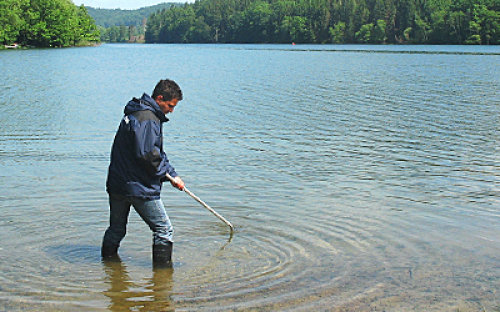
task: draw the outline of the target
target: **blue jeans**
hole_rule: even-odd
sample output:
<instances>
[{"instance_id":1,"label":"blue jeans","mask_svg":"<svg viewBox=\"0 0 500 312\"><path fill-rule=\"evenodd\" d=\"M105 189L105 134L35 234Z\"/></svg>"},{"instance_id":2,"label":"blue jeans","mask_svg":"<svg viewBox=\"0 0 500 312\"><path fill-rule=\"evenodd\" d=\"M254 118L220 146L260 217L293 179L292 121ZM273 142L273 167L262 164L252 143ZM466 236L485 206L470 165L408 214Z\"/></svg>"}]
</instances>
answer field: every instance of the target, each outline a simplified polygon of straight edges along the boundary
<instances>
[{"instance_id":1,"label":"blue jeans","mask_svg":"<svg viewBox=\"0 0 500 312\"><path fill-rule=\"evenodd\" d=\"M138 198L130 197L114 194L109 194L110 216L110 224L104 235L103 241L103 245L119 246L121 241L126 236L126 228L131 205L141 217L149 226L153 233L153 245L166 245L173 240L173 228L161 200L143 200Z\"/></svg>"}]
</instances>

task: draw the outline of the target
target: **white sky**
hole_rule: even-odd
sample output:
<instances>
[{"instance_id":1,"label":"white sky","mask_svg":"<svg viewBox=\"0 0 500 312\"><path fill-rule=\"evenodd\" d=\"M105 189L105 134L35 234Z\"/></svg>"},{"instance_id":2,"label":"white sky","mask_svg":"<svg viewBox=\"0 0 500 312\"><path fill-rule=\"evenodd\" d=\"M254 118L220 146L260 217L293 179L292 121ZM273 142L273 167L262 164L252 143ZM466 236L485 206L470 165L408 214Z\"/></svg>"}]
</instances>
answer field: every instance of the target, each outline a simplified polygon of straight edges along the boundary
<instances>
[{"instance_id":1,"label":"white sky","mask_svg":"<svg viewBox=\"0 0 500 312\"><path fill-rule=\"evenodd\" d=\"M96 8L117 9L115 8L124 9L137 9L143 7L154 5L165 2L179 2L183 3L188 2L193 2L195 1L177 0L71 0L78 6L82 4L92 7Z\"/></svg>"}]
</instances>

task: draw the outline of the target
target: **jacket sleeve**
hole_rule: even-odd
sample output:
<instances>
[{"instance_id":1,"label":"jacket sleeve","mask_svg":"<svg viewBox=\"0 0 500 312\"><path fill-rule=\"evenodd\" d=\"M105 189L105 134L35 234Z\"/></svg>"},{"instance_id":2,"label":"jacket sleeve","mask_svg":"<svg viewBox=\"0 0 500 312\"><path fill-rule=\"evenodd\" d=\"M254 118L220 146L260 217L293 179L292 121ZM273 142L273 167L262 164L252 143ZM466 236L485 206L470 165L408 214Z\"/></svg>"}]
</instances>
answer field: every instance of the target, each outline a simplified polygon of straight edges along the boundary
<instances>
[{"instance_id":1,"label":"jacket sleeve","mask_svg":"<svg viewBox=\"0 0 500 312\"><path fill-rule=\"evenodd\" d=\"M138 122L133 132L134 138L134 150L136 159L142 168L152 177L159 178L162 182L168 172L173 177L178 176L174 168L170 164L166 154L163 151L161 146L162 142L160 127L160 123L152 120L146 120L148 121Z\"/></svg>"}]
</instances>

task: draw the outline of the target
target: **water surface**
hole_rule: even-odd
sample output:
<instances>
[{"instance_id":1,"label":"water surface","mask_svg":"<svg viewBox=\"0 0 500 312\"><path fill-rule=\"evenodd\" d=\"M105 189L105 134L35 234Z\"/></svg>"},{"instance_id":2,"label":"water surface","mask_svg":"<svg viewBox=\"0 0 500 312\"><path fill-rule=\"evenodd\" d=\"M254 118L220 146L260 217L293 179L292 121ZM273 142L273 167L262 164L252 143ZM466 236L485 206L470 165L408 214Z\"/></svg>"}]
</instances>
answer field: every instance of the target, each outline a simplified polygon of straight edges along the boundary
<instances>
[{"instance_id":1,"label":"water surface","mask_svg":"<svg viewBox=\"0 0 500 312\"><path fill-rule=\"evenodd\" d=\"M178 45L105 45L93 48L1 51L0 108L0 311L166 311L262 310L277 311L500 311L500 96L499 47L426 46ZM237 230L231 238L225 225L183 193L166 186L161 194L175 228L174 270L151 270L151 234L136 213L131 213L128 233L120 248L122 263L101 264L98 251L108 216L107 194L104 187L111 144L126 101L151 90L159 79L169 77L179 82L185 96L164 128L166 153L190 189L233 223Z\"/></svg>"}]
</instances>

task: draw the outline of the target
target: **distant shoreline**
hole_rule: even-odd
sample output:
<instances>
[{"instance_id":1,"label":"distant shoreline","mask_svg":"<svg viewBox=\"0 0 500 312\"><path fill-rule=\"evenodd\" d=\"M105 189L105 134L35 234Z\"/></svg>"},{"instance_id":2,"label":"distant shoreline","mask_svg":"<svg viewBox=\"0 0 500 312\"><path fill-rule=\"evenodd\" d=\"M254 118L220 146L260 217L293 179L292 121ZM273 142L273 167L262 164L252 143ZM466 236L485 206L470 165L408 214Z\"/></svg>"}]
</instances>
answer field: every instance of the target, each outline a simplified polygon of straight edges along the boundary
<instances>
[{"instance_id":1,"label":"distant shoreline","mask_svg":"<svg viewBox=\"0 0 500 312\"><path fill-rule=\"evenodd\" d=\"M80 43L75 45L65 46L50 46L48 47L44 46L22 45L18 44L6 45L0 45L0 50L17 50L38 49L59 49L64 48L85 47L95 47L99 46L103 43L101 42L89 42L85 43Z\"/></svg>"},{"instance_id":2,"label":"distant shoreline","mask_svg":"<svg viewBox=\"0 0 500 312\"><path fill-rule=\"evenodd\" d=\"M321 44L315 43L303 43L299 44L283 43L157 43L135 42L91 42L93 43L79 44L65 47L59 46L52 47L24 46L18 44L9 46L5 45L0 45L0 50L17 50L40 49L54 49L84 47L98 47L104 45L178 45L203 45L210 46L210 45L231 47L237 49L260 50L259 47L272 46L277 46L272 50L277 50L293 52L331 52L354 53L406 54L425 54L448 55L475 55L496 56L500 55L500 51L475 51L421 50L417 47L423 47L427 46L436 48L441 47L481 47L478 45L470 45L464 44L460 45L442 44L413 44L409 43L401 44L362 44L358 43L348 44L343 44L325 43ZM484 47L500 47L497 45L489 45ZM405 45L409 49L404 49Z\"/></svg>"}]
</instances>

